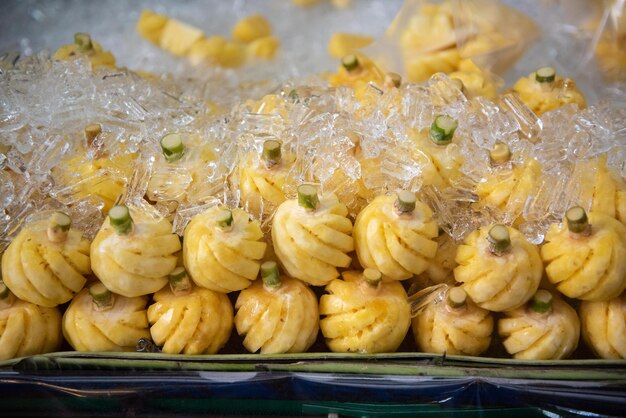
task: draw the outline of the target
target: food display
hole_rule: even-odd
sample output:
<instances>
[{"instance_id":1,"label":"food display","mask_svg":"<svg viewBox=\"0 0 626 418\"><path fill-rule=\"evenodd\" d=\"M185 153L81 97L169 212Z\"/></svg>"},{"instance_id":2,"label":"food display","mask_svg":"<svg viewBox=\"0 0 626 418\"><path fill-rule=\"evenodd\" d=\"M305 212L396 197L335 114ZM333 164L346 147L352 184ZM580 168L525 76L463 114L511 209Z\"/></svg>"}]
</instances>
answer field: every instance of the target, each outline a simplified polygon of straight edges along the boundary
<instances>
[{"instance_id":1,"label":"food display","mask_svg":"<svg viewBox=\"0 0 626 418\"><path fill-rule=\"evenodd\" d=\"M436 284L443 283L454 284L453 270L457 265L455 259L458 245L447 233L441 233L435 240L437 243L437 250L434 257L429 261L427 269L422 274L418 275L416 279L422 282L421 286L427 286L431 284Z\"/></svg>"},{"instance_id":2,"label":"food display","mask_svg":"<svg viewBox=\"0 0 626 418\"><path fill-rule=\"evenodd\" d=\"M367 268L363 272L349 271L342 273L342 279L334 279L325 288L327 293L320 298L320 313L323 317L320 321L320 328L330 350L336 352L378 353L393 352L399 347L405 337L410 326L410 308L405 291L399 281L384 281L382 275L379 271Z\"/></svg>"},{"instance_id":3,"label":"food display","mask_svg":"<svg viewBox=\"0 0 626 418\"><path fill-rule=\"evenodd\" d=\"M485 0L471 0L459 5L452 1L435 2L416 0L411 0L406 2L386 34L387 41L390 47L398 48L401 62L410 81L415 82L425 81L434 74L440 72L450 73L458 70L463 59L472 59L479 60L483 66L497 68L500 72L510 67L525 49L528 42L533 38L536 27L530 19L516 10L497 1Z\"/></svg>"},{"instance_id":4,"label":"food display","mask_svg":"<svg viewBox=\"0 0 626 418\"><path fill-rule=\"evenodd\" d=\"M591 206L591 211L602 213L618 220L626 225L626 186L622 177L615 171L607 169L606 162L606 155L600 157L596 160L590 160L587 165L591 173L595 172L595 178L593 190L588 191L593 193L593 198Z\"/></svg>"},{"instance_id":5,"label":"food display","mask_svg":"<svg viewBox=\"0 0 626 418\"><path fill-rule=\"evenodd\" d=\"M233 323L233 307L225 294L193 285L184 268L178 267L168 277L170 285L156 292L153 297L154 303L148 307L147 314L152 340L164 353L179 354L213 354L218 352L224 345L230 336Z\"/></svg>"},{"instance_id":6,"label":"food display","mask_svg":"<svg viewBox=\"0 0 626 418\"><path fill-rule=\"evenodd\" d=\"M550 360L566 358L577 348L580 332L580 322L575 310L565 302L546 290L540 288L527 305L505 313L506 317L498 321L498 332L504 340L503 344L509 354L517 359L538 360Z\"/></svg>"},{"instance_id":7,"label":"food display","mask_svg":"<svg viewBox=\"0 0 626 418\"><path fill-rule=\"evenodd\" d=\"M207 164L215 159L213 150L205 146L204 142L199 135L183 135L172 132L165 135L159 140L160 152L155 152L151 175L147 185L146 196L152 202L166 202L174 207L184 203L194 195L197 184L203 176L203 172Z\"/></svg>"},{"instance_id":8,"label":"food display","mask_svg":"<svg viewBox=\"0 0 626 418\"><path fill-rule=\"evenodd\" d=\"M285 201L277 209L273 219L272 238L276 255L287 272L293 277L316 286L323 286L339 276L338 268L348 268L352 262L352 258L347 254L354 250L354 244L352 236L352 223L348 217L347 209L334 194L319 196L316 186L306 184L298 187L298 198Z\"/></svg>"},{"instance_id":9,"label":"food display","mask_svg":"<svg viewBox=\"0 0 626 418\"><path fill-rule=\"evenodd\" d=\"M64 314L62 323L65 340L77 351L134 351L137 343L141 338L150 338L150 333L146 311L148 300L146 296L127 297L115 294L105 287L100 281L84 289L74 297Z\"/></svg>"},{"instance_id":10,"label":"food display","mask_svg":"<svg viewBox=\"0 0 626 418\"><path fill-rule=\"evenodd\" d=\"M180 242L177 235L171 233L172 226L167 219L155 219L138 209L128 207L124 205L117 205L110 210L107 218L91 245L91 257L93 272L110 291L130 298L154 293L164 287L167 283L167 276L175 269L177 260L176 254L181 248Z\"/></svg>"},{"instance_id":11,"label":"food display","mask_svg":"<svg viewBox=\"0 0 626 418\"><path fill-rule=\"evenodd\" d=\"M2 360L51 352L57 350L62 344L61 328L61 314L57 308L48 308L16 299L6 285L0 284L0 359Z\"/></svg>"},{"instance_id":12,"label":"food display","mask_svg":"<svg viewBox=\"0 0 626 418\"><path fill-rule=\"evenodd\" d=\"M423 161L422 175L422 179L424 186L434 186L440 189L445 189L461 177L461 173L460 169L463 165L464 161L464 157L452 143L458 124L457 120L448 115L443 114L435 116L428 130L424 129L420 131L414 130L410 132L415 148L415 159L419 161ZM454 83L454 89L459 89L457 83ZM453 83L451 79L445 81Z\"/></svg>"},{"instance_id":13,"label":"food display","mask_svg":"<svg viewBox=\"0 0 626 418\"><path fill-rule=\"evenodd\" d=\"M530 159L524 165L515 165L510 163L512 157L509 147L503 143L497 143L489 154L490 164L495 168L494 173L488 176L485 181L478 184L476 188L476 193L480 199L477 205L484 205L505 212L513 223L521 223L517 218L523 215L524 204L527 196L532 194L538 182L541 171L539 163L534 159Z\"/></svg>"},{"instance_id":14,"label":"food display","mask_svg":"<svg viewBox=\"0 0 626 418\"><path fill-rule=\"evenodd\" d=\"M443 354L455 354L477 356L486 351L490 344L493 330L493 319L490 312L477 306L469 300L465 291L460 287L450 287L444 291L443 301L431 297L429 303L418 311L412 322L413 335L420 351Z\"/></svg>"},{"instance_id":15,"label":"food display","mask_svg":"<svg viewBox=\"0 0 626 418\"><path fill-rule=\"evenodd\" d=\"M72 227L71 217L62 212L53 212L47 220L39 221L25 227L6 250L2 257L2 276L4 283L16 296L24 301L51 308L68 301L83 288L87 280L86 276L92 272L92 265L89 254L89 241L83 237L82 232Z\"/></svg>"},{"instance_id":16,"label":"food display","mask_svg":"<svg viewBox=\"0 0 626 418\"><path fill-rule=\"evenodd\" d=\"M624 87L614 83L594 90L585 75L564 64L562 52L514 63L535 38L531 19L495 0L440 1L408 0L395 23L381 39L346 29L324 35L323 53L336 59L320 74L301 38L284 39L283 22L270 14L242 13L213 33L186 14L166 14L167 8L136 14L136 40L179 67L166 75L153 66L135 68L106 50L117 47L81 32L53 54L0 57L0 247L2 262L0 296L0 358L6 359L73 348L78 351L135 351L140 342L168 355L279 354L325 351L368 354L402 351L436 355L491 356L533 360L599 357L624 358L624 292L626 288L626 168ZM301 9L290 3L290 13L343 13L326 5ZM418 307L413 299L424 292L429 295ZM503 74L514 65L514 78ZM577 345L581 327L585 344Z\"/></svg>"},{"instance_id":17,"label":"food display","mask_svg":"<svg viewBox=\"0 0 626 418\"><path fill-rule=\"evenodd\" d=\"M76 33L74 36L74 43L63 46L56 51L53 57L54 59L63 60L70 60L78 56L83 56L88 59L93 69L95 69L101 66L115 66L115 58L110 51L104 51L101 45L97 42L92 40L90 35L87 33Z\"/></svg>"},{"instance_id":18,"label":"food display","mask_svg":"<svg viewBox=\"0 0 626 418\"><path fill-rule=\"evenodd\" d=\"M268 245L262 241L263 235L258 221L251 221L248 214L240 209L231 210L220 207L213 207L203 213L196 215L190 222L185 230L185 234L188 238L183 242L183 255L185 266L193 281L199 286L223 293L246 289L258 275L262 258Z\"/></svg>"},{"instance_id":19,"label":"food display","mask_svg":"<svg viewBox=\"0 0 626 418\"><path fill-rule=\"evenodd\" d=\"M305 352L316 340L319 329L319 315L317 298L311 289L301 281L280 274L276 262L268 261L262 264L260 272L261 280L258 280L239 294L235 306L237 312L234 320L238 335L244 336L243 345L251 353L257 352L270 354L283 353L296 353Z\"/></svg>"},{"instance_id":20,"label":"food display","mask_svg":"<svg viewBox=\"0 0 626 418\"><path fill-rule=\"evenodd\" d=\"M524 103L539 116L546 112L571 103L576 105L580 108L584 108L586 104L585 100L581 92L577 89L573 80L558 75L553 67L541 67L532 73L527 77L523 77L518 80L513 87L513 89Z\"/></svg>"},{"instance_id":21,"label":"food display","mask_svg":"<svg viewBox=\"0 0 626 418\"><path fill-rule=\"evenodd\" d=\"M283 156L281 149L282 144L277 140L269 139L263 142L263 149L259 158L258 153L246 156L246 162L241 165L239 177L242 204L249 213L260 219L272 213L286 198L283 190L293 159L290 155Z\"/></svg>"},{"instance_id":22,"label":"food display","mask_svg":"<svg viewBox=\"0 0 626 418\"><path fill-rule=\"evenodd\" d=\"M66 195L72 196L69 201L75 198L86 199L95 206L101 206L101 211L105 216L114 205L117 199L124 191L126 179L130 179L136 154L132 153L119 154L112 156L106 156L99 142L102 135L102 127L98 124L93 124L85 127L85 135L87 142L83 152L74 158L70 158L66 165L53 169L53 176L61 182L69 185L69 189L59 196L61 200L65 200ZM83 157L87 155L87 160Z\"/></svg>"},{"instance_id":23,"label":"food display","mask_svg":"<svg viewBox=\"0 0 626 418\"><path fill-rule=\"evenodd\" d=\"M579 311L582 328L582 335L585 342L593 351L598 357L608 359L622 359L626 358L626 338L623 336L626 328L626 297L623 293L621 296L609 300L593 302L589 301L584 301L580 306Z\"/></svg>"},{"instance_id":24,"label":"food display","mask_svg":"<svg viewBox=\"0 0 626 418\"><path fill-rule=\"evenodd\" d=\"M364 209L360 213L355 221L354 230L355 249L361 265L367 268L377 269L387 278L395 280L404 280L423 272L428 268L430 259L435 257L437 250L437 243L433 240L438 234L438 229L430 210L426 205L418 201L413 193L406 191L401 191L395 196L381 196L376 198Z\"/></svg>"},{"instance_id":25,"label":"food display","mask_svg":"<svg viewBox=\"0 0 626 418\"><path fill-rule=\"evenodd\" d=\"M497 312L509 311L517 308L526 303L536 292L542 276L543 268L538 248L529 243L520 232L513 228L498 224L490 227L484 227L471 233L457 250L456 261L459 265L454 269L454 276L457 282L460 282L472 301L482 308Z\"/></svg>"},{"instance_id":26,"label":"food display","mask_svg":"<svg viewBox=\"0 0 626 418\"><path fill-rule=\"evenodd\" d=\"M626 287L626 227L617 220L601 213L592 212L586 213L582 207L576 206L568 210L562 223L552 225L546 236L546 243L541 250L541 255L546 265L546 273L550 281L555 284L560 292L571 298L594 301L605 301L619 296Z\"/></svg>"}]
</instances>

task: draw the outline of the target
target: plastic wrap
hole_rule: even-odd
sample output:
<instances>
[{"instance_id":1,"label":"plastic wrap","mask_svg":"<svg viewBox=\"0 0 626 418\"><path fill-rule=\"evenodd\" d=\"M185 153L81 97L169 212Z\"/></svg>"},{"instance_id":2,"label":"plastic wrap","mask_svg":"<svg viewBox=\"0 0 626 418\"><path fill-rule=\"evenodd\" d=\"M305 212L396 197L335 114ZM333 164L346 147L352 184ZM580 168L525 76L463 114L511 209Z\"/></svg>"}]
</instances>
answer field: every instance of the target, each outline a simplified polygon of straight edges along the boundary
<instances>
[{"instance_id":1,"label":"plastic wrap","mask_svg":"<svg viewBox=\"0 0 626 418\"><path fill-rule=\"evenodd\" d=\"M60 412L73 415L94 411L123 412L134 415L221 414L262 415L266 414L326 416L333 413L343 416L431 416L435 414L460 414L464 416L496 416L504 413L516 416L587 416L594 414L621 416L626 405L626 366L623 361L613 362L591 360L574 364L570 361L528 363L504 360L406 353L362 356L329 354L324 355L238 356L208 356L186 357L158 354L99 354L62 353L29 358L4 364L0 382L0 409L9 415Z\"/></svg>"},{"instance_id":2,"label":"plastic wrap","mask_svg":"<svg viewBox=\"0 0 626 418\"><path fill-rule=\"evenodd\" d=\"M436 72L451 72L459 69L459 63L465 59L470 59L482 68L501 74L512 66L515 62L540 35L540 31L529 17L497 0L449 0L438 2L422 0L408 0L404 5L383 37L367 51L385 68L406 75L411 82L423 81Z\"/></svg>"},{"instance_id":3,"label":"plastic wrap","mask_svg":"<svg viewBox=\"0 0 626 418\"><path fill-rule=\"evenodd\" d=\"M603 77L608 81L626 82L626 2L623 0L608 0L604 2L605 6L594 33L590 47L589 55L594 54Z\"/></svg>"}]
</instances>

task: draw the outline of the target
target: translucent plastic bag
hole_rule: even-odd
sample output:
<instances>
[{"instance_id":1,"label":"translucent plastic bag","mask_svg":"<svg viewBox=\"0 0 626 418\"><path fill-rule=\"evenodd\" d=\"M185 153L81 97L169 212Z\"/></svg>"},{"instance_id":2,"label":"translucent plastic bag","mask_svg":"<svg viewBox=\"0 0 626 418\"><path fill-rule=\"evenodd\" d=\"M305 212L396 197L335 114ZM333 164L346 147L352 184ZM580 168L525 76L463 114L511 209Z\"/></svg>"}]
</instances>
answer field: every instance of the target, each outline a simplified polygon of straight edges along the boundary
<instances>
[{"instance_id":1,"label":"translucent plastic bag","mask_svg":"<svg viewBox=\"0 0 626 418\"><path fill-rule=\"evenodd\" d=\"M526 50L539 35L539 31L531 19L522 13L496 0L446 0L439 2L431 2L424 0L407 0L382 39L370 48L368 52L382 67L404 74L410 81L417 82L424 81L437 72L450 73L459 69L459 63L465 59L470 59L482 68L498 73L506 71Z\"/></svg>"},{"instance_id":2,"label":"translucent plastic bag","mask_svg":"<svg viewBox=\"0 0 626 418\"><path fill-rule=\"evenodd\" d=\"M610 81L626 82L626 0L608 0L604 2L604 10L598 24L590 47L590 51L595 54L598 66L605 80Z\"/></svg>"}]
</instances>

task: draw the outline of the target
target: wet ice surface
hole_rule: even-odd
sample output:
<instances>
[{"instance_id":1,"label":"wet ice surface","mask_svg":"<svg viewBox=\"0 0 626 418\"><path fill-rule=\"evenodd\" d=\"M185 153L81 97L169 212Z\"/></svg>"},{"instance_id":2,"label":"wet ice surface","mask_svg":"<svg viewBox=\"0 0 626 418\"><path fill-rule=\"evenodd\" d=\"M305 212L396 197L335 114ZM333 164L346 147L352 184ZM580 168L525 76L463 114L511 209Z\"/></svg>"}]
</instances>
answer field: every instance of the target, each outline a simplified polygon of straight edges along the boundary
<instances>
[{"instance_id":1,"label":"wet ice surface","mask_svg":"<svg viewBox=\"0 0 626 418\"><path fill-rule=\"evenodd\" d=\"M86 21L94 38L115 54L119 64L164 75L148 80L127 69L104 69L93 72L81 58L70 62L51 61L46 51L16 60L16 55L6 55L0 63L0 221L0 251L9 241L24 220L42 210L62 209L72 213L75 224L92 236L102 222L100 211L107 199L92 196L96 190L113 195L173 221L175 231L181 234L190 217L215 204L242 205L236 167L249 155L260 152L264 139L277 138L283 142L283 152L296 155L283 191L291 198L300 182L318 183L324 191L334 191L350 209L352 215L375 194L405 188L418 192L433 209L441 227L458 241L476 227L496 222L512 223L523 209L524 220L518 227L533 242L540 243L550 222L558 221L569 206L578 203L588 207L590 197L580 185L594 176L590 160L606 152L609 167L624 177L626 152L626 88L612 85L600 94L606 98L581 111L569 105L546 114L539 120L513 96L496 103L483 98L467 98L445 75L436 75L429 82L395 89L370 88L359 101L350 88L330 88L323 79L309 75L335 66L325 51L328 35L339 30L381 34L400 3L361 2L353 9L336 11L329 5L304 10L285 2L212 2L209 13L197 14L197 3L149 5L153 9L198 26L207 33L227 35L236 20L258 10L269 16L283 45L281 55L274 62L250 66L237 71L206 67L191 67L185 60L171 57L135 35L134 24L144 3L100 2L97 11L80 8L76 2L3 3L4 20L28 14L25 26L2 25L1 49L37 50L70 42L72 33L83 29ZM542 173L526 201L512 213L505 209L478 207L475 187L496 172L488 163L488 152L497 141L507 143L513 152L513 163L522 166L535 157L542 165ZM435 115L445 113L460 121L453 144L426 152L416 147L416 136L426 135ZM176 163L165 163L157 141L168 132L181 132L187 145L185 157ZM275 94L281 109L270 114L254 113L255 102L269 92ZM86 124L101 123L103 132L90 147L82 134ZM436 158L444 162L443 169L451 173L447 181L440 184L430 178ZM13 43L21 34L32 34L27 41ZM128 11L124 20L115 19L121 8ZM220 110L207 109L207 102L215 102ZM122 159L132 153L140 156L134 161ZM523 75L535 68L519 66Z\"/></svg>"}]
</instances>

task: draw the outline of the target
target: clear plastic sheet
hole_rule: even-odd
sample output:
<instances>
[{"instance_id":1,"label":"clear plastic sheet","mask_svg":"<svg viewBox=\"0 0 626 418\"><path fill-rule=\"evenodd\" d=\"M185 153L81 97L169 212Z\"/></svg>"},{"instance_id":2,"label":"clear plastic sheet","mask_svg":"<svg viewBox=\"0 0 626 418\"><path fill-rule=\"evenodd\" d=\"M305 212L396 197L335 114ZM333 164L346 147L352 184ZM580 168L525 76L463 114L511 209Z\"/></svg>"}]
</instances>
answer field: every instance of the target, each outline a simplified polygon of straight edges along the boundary
<instances>
[{"instance_id":1,"label":"clear plastic sheet","mask_svg":"<svg viewBox=\"0 0 626 418\"><path fill-rule=\"evenodd\" d=\"M502 414L517 416L621 416L626 405L625 367L623 363L590 361L576 368L557 362L529 365L514 361L416 355L407 354L363 356L359 359L350 356L330 355L325 359L309 355L277 356L240 356L230 362L219 356L206 356L192 362L180 362L180 356L151 355L98 355L62 354L29 358L5 367L0 379L0 410L11 415L30 415L57 412L67 415L79 415L89 412L124 412L133 416L217 414L255 415L372 416L431 416L435 414L469 416L495 416Z\"/></svg>"}]
</instances>

